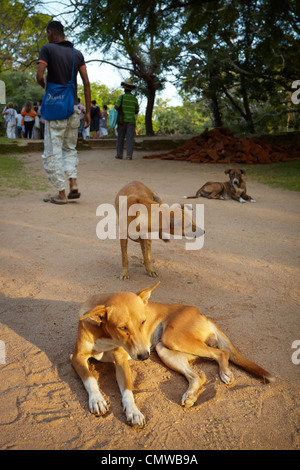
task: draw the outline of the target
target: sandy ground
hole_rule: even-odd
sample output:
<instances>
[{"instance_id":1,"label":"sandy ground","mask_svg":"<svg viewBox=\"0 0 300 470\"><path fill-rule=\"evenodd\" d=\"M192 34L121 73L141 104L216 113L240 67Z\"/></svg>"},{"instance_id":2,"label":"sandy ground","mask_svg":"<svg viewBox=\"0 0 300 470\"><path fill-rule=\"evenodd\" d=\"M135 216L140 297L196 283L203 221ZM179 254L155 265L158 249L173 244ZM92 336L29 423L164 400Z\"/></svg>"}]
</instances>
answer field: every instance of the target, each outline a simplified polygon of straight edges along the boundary
<instances>
[{"instance_id":1,"label":"sandy ground","mask_svg":"<svg viewBox=\"0 0 300 470\"><path fill-rule=\"evenodd\" d=\"M62 207L43 203L44 193L31 191L12 198L7 193L1 194L1 264L0 339L5 347L5 364L0 365L0 449L60 449L145 450L264 449L300 449L300 415L299 406L300 366L292 362L292 343L300 338L299 297L299 210L300 194L276 189L248 181L248 192L258 202L242 204L232 201L197 200L205 205L205 244L201 251L186 251L184 241L177 240L166 244L160 241L153 242L153 256L161 284L153 293L152 300L166 302L182 302L195 305L222 328L241 352L277 376L274 384L265 384L232 365L235 381L229 388L219 380L217 363L201 359L194 364L195 369L204 371L207 377L206 388L194 407L186 410L179 404L188 384L183 377L165 367L154 353L143 363L131 362L136 403L146 417L147 425L142 429L133 429L126 424L112 364L92 364L93 369L103 392L112 402L107 416L96 418L89 413L87 395L69 360L75 344L79 305L93 293L127 290L135 292L155 282L145 274L139 248L134 242L129 245L131 277L128 281L120 281L121 261L118 240L100 241L96 235L96 209L100 203L113 203L117 191L126 183L137 178L157 191L167 203L184 202L183 195L192 193L208 180L223 180L223 165L194 165L189 163L142 159L143 152L136 152L134 161L119 161L114 159L114 150L93 150L80 153L79 180L82 197L79 201ZM40 153L29 154L30 166L43 176Z\"/></svg>"}]
</instances>

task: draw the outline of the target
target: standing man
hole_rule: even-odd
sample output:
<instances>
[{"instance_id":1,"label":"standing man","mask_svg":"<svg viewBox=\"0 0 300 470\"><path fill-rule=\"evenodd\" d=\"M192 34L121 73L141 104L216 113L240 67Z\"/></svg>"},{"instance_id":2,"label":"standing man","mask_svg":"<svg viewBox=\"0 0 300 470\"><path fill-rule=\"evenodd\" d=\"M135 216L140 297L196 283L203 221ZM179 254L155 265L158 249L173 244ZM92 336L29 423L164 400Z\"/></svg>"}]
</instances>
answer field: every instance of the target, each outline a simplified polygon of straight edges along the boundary
<instances>
[{"instance_id":1,"label":"standing man","mask_svg":"<svg viewBox=\"0 0 300 470\"><path fill-rule=\"evenodd\" d=\"M80 125L80 111L77 106L78 102L77 93L77 74L80 73L84 88L86 107L86 113L83 119L83 123L84 127L88 127L90 123L90 105L91 99L90 86L83 54L78 50L74 49L75 56L73 80L74 84L74 113L68 119L54 120L45 120L43 164L48 178L58 191L58 195L44 200L56 204L66 204L69 199L76 199L80 197L77 185L77 171L78 159L76 147L78 136L78 129ZM45 89L45 85L44 74L47 67L47 79L49 82L61 85L66 85L71 78L73 61L73 53L72 44L65 40L64 29L61 23L57 21L51 21L47 27L48 44L44 45L41 50L38 61L37 78L37 82ZM66 187L65 176L68 176L70 190L68 196L66 194Z\"/></svg>"},{"instance_id":2,"label":"standing man","mask_svg":"<svg viewBox=\"0 0 300 470\"><path fill-rule=\"evenodd\" d=\"M122 159L123 157L124 140L126 136L126 149L127 153L126 160L132 160L133 148L134 144L135 128L137 115L139 111L139 106L136 97L131 94L132 90L135 89L135 85L133 85L132 80L128 79L126 82L122 82L121 85L124 89L125 93L118 98L115 107L115 109L119 111L117 133L118 131L117 140L117 152L116 159ZM122 123L119 122L120 114L123 114Z\"/></svg>"}]
</instances>

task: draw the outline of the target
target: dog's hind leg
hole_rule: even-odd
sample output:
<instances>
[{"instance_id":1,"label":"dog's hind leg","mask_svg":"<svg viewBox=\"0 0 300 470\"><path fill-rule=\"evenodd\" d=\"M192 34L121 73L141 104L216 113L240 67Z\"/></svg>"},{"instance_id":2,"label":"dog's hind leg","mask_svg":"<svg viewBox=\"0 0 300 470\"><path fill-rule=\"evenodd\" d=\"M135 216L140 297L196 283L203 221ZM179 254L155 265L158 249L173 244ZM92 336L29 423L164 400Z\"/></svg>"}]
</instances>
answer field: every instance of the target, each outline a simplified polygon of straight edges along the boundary
<instances>
[{"instance_id":1,"label":"dog's hind leg","mask_svg":"<svg viewBox=\"0 0 300 470\"><path fill-rule=\"evenodd\" d=\"M219 363L219 373L222 381L227 384L233 380L233 375L229 368L229 353L227 350L210 347L201 340L200 333L197 335L197 328L193 329L189 328L186 332L184 330L180 331L176 330L175 335L173 330L168 326L164 332L162 338L164 345L174 351L180 351L191 355L213 359Z\"/></svg>"},{"instance_id":2,"label":"dog's hind leg","mask_svg":"<svg viewBox=\"0 0 300 470\"><path fill-rule=\"evenodd\" d=\"M165 347L161 341L156 346L156 350L161 360L170 368L184 375L189 383L189 387L182 397L182 406L189 407L193 406L202 391L202 387L206 380L205 374L201 372L201 376L194 372L189 363L189 360L193 360L197 358L191 355L171 350Z\"/></svg>"}]
</instances>

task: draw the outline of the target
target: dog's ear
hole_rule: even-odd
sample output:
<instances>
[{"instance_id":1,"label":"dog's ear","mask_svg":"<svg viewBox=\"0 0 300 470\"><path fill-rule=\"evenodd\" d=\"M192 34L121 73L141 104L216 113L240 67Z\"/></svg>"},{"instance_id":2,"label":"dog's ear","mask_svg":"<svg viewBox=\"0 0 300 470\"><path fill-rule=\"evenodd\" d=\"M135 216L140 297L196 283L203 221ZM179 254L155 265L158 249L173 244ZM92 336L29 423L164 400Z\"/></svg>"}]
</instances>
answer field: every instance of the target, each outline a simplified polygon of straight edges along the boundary
<instances>
[{"instance_id":1,"label":"dog's ear","mask_svg":"<svg viewBox=\"0 0 300 470\"><path fill-rule=\"evenodd\" d=\"M100 305L93 308L78 319L80 320L84 320L85 318L89 318L92 320L97 322L98 323L102 323L105 318L106 314L107 314L108 308L103 305Z\"/></svg>"},{"instance_id":2,"label":"dog's ear","mask_svg":"<svg viewBox=\"0 0 300 470\"><path fill-rule=\"evenodd\" d=\"M242 169L240 169L240 171L242 174L246 174L246 170Z\"/></svg>"},{"instance_id":3,"label":"dog's ear","mask_svg":"<svg viewBox=\"0 0 300 470\"><path fill-rule=\"evenodd\" d=\"M229 174L231 170L232 169L226 169L224 172L224 174Z\"/></svg>"},{"instance_id":4,"label":"dog's ear","mask_svg":"<svg viewBox=\"0 0 300 470\"><path fill-rule=\"evenodd\" d=\"M160 283L160 281L158 281L154 286L147 288L144 289L138 292L137 294L143 301L145 305L147 304L149 299L151 295L152 290L154 290Z\"/></svg>"}]
</instances>

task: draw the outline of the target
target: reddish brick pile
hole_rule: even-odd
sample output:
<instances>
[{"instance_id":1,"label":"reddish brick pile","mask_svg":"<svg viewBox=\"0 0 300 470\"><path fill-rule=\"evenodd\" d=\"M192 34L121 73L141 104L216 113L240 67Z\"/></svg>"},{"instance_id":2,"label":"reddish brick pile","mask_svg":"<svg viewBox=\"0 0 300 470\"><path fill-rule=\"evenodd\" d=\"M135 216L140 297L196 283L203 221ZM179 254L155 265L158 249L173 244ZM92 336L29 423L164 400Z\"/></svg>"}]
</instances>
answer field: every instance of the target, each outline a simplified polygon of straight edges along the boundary
<instances>
[{"instance_id":1,"label":"reddish brick pile","mask_svg":"<svg viewBox=\"0 0 300 470\"><path fill-rule=\"evenodd\" d=\"M166 160L189 161L195 163L243 163L250 164L259 163L284 162L294 160L300 158L300 150L299 146L290 148L279 145L272 145L257 139L251 140L243 137L237 138L227 127L221 127L211 130L206 129L202 134L184 142L186 143L178 148L165 153L146 156L144 158L149 159L158 158Z\"/></svg>"}]
</instances>

